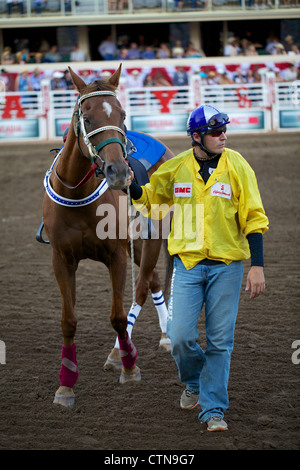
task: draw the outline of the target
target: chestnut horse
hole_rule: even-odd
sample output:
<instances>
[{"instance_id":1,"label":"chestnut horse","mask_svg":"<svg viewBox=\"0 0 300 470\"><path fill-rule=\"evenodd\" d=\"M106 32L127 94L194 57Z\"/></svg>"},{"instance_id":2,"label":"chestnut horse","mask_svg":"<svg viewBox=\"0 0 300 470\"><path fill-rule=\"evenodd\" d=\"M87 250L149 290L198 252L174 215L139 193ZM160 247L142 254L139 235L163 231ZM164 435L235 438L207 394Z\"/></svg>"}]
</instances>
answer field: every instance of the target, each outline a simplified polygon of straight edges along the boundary
<instances>
[{"instance_id":1,"label":"chestnut horse","mask_svg":"<svg viewBox=\"0 0 300 470\"><path fill-rule=\"evenodd\" d=\"M125 114L117 98L116 91L118 87L121 71L121 65L109 79L99 79L88 85L70 68L72 79L79 94L72 118L66 141L46 175L44 180L45 192L43 206L43 218L45 230L52 249L52 262L55 275L60 289L62 301L62 318L61 322L63 341L61 357L60 386L55 395L54 402L66 406L71 406L76 402L73 388L78 378L75 339L77 320L74 312L76 271L80 260L87 258L102 262L109 270L112 288L112 303L110 315L111 324L117 335L116 346L106 361L106 367L121 365L120 383L141 379L140 371L136 364L137 352L129 333L127 316L123 303L126 277L127 253L132 254L127 228L127 196L124 190L127 184L129 173L128 164L126 160L126 132L124 124ZM136 302L133 308L137 305L141 308L145 302L150 288L153 298L157 292L161 292L160 281L155 268L162 243L161 239L144 240L140 238L134 241L134 262L140 267L135 286ZM107 208L114 208L116 235L106 237L99 235L98 223L104 220L103 204ZM149 172L149 176L165 161L175 156L167 147L165 153ZM167 341L165 333L162 329L162 341Z\"/></svg>"}]
</instances>

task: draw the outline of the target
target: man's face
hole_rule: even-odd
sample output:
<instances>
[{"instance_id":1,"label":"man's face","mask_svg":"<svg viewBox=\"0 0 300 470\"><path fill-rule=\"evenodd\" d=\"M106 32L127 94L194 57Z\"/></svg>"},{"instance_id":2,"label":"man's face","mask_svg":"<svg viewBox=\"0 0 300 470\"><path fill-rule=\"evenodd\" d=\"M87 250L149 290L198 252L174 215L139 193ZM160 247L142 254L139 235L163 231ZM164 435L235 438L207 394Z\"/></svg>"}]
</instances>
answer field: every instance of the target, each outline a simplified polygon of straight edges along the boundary
<instances>
[{"instance_id":1,"label":"man's face","mask_svg":"<svg viewBox=\"0 0 300 470\"><path fill-rule=\"evenodd\" d=\"M225 147L225 143L227 139L226 134L226 125L211 131L207 131L207 133L205 133L204 140L204 145L206 149L210 152L217 154L218 154L222 153ZM201 138L200 134L194 132L193 136L194 140L198 142L201 142Z\"/></svg>"}]
</instances>

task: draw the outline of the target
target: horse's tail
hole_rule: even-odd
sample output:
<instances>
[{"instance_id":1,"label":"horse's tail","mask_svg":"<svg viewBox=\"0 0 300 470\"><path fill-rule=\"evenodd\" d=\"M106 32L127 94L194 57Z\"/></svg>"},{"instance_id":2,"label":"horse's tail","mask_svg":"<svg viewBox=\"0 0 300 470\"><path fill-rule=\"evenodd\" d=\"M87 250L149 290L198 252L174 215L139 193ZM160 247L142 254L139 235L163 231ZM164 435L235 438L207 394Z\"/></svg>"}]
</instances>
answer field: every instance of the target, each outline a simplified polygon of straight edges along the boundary
<instances>
[{"instance_id":1,"label":"horse's tail","mask_svg":"<svg viewBox=\"0 0 300 470\"><path fill-rule=\"evenodd\" d=\"M174 260L174 256L170 256L167 246L167 239L163 239L163 246L166 262L165 280L164 287L164 296L166 300L169 296L170 292L170 284L172 275Z\"/></svg>"}]
</instances>

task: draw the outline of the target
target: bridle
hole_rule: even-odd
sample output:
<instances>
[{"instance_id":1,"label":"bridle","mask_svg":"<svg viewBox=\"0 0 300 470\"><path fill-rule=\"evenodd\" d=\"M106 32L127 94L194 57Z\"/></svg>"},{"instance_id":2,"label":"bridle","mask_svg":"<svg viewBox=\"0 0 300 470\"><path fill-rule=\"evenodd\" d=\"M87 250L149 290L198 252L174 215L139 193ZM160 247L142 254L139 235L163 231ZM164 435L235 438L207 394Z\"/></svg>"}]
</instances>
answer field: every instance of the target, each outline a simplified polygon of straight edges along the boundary
<instances>
[{"instance_id":1,"label":"bridle","mask_svg":"<svg viewBox=\"0 0 300 470\"><path fill-rule=\"evenodd\" d=\"M117 97L116 93L109 91L95 91L82 96L78 95L77 104L77 109L79 125L75 132L77 136L77 141L79 148L81 152L79 141L79 132L80 130L84 142L88 149L91 160L91 165L95 164L96 159L101 161L101 166L97 165L99 171L103 173L105 162L99 154L99 151L109 144L114 143L119 143L122 148L124 158L126 158L126 140L127 140L125 132L121 128L114 126L104 126L87 133L85 128L84 119L81 107L81 103L85 100L92 97L96 96L107 95L114 96L116 99ZM125 139L125 146L120 139L115 137L109 138L105 140L99 144L95 146L91 143L90 138L98 133L108 131L111 130L115 130L121 134Z\"/></svg>"}]
</instances>

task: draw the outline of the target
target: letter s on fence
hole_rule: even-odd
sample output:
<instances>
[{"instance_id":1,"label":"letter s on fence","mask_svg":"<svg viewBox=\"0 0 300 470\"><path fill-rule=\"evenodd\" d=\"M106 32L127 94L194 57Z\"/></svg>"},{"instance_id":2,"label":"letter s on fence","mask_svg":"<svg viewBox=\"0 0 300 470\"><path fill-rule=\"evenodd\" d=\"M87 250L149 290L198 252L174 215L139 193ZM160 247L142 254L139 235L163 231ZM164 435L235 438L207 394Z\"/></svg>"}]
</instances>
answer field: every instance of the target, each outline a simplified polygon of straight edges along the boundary
<instances>
[{"instance_id":1,"label":"letter s on fence","mask_svg":"<svg viewBox=\"0 0 300 470\"><path fill-rule=\"evenodd\" d=\"M293 364L297 364L296 365L300 363L300 340L295 340L292 344L292 348L297 350L294 352L293 353L291 359Z\"/></svg>"}]
</instances>

